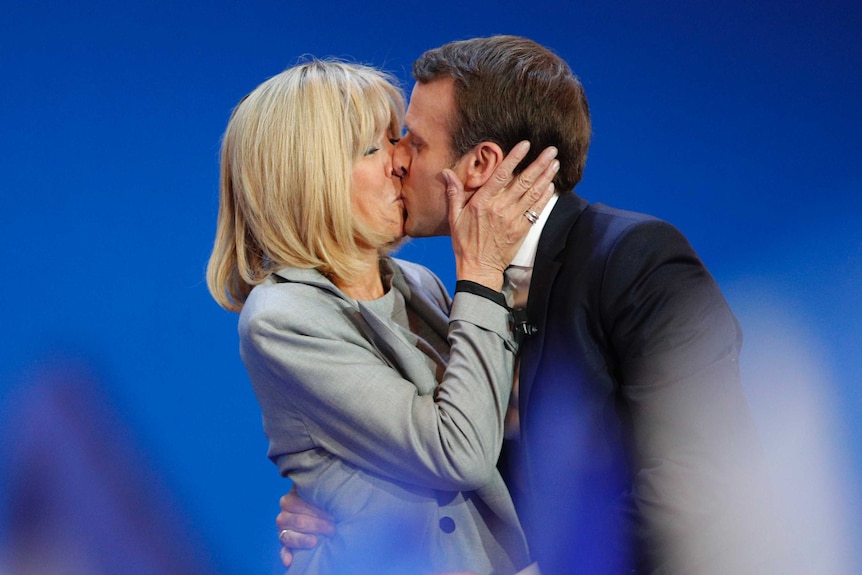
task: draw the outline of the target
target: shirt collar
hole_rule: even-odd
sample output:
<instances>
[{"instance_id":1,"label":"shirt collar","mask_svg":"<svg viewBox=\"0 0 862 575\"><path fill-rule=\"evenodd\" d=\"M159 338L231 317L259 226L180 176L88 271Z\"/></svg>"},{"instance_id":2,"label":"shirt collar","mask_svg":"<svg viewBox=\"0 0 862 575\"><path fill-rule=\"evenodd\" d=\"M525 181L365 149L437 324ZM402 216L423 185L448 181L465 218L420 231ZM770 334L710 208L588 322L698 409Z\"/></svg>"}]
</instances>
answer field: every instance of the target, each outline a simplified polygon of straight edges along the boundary
<instances>
[{"instance_id":1,"label":"shirt collar","mask_svg":"<svg viewBox=\"0 0 862 575\"><path fill-rule=\"evenodd\" d=\"M534 262L538 247L539 240L544 227L554 206L559 197L555 192L543 210L535 224L532 225L518 252L509 265L526 268L533 268Z\"/></svg>"}]
</instances>

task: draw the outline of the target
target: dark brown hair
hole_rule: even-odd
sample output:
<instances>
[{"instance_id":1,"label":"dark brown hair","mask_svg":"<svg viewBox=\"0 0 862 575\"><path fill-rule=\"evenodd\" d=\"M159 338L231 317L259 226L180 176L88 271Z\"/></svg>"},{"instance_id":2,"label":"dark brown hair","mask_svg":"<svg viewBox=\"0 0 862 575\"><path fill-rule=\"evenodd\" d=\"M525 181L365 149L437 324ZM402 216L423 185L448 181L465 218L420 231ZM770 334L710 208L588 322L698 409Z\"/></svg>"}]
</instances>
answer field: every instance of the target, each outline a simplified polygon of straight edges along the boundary
<instances>
[{"instance_id":1,"label":"dark brown hair","mask_svg":"<svg viewBox=\"0 0 862 575\"><path fill-rule=\"evenodd\" d=\"M548 49L528 39L515 36L493 36L452 42L424 53L413 65L413 76L417 82L425 83L444 78L451 78L455 80L454 97L456 111L450 127L454 157L460 157L481 141L491 141L501 146L506 153L521 140L531 140L531 152L520 165L525 168L546 146L553 145L559 149L560 169L554 181L559 191L569 191L582 179L591 133L587 99L582 86L565 61Z\"/></svg>"}]
</instances>

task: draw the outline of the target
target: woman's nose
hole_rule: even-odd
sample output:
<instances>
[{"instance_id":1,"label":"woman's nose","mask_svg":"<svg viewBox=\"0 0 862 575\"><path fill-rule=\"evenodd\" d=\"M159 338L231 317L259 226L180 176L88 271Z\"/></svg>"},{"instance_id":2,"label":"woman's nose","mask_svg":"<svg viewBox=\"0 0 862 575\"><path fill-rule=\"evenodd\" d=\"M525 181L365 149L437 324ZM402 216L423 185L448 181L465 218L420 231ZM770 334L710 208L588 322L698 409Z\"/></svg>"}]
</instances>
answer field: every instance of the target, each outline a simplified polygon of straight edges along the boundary
<instances>
[{"instance_id":1,"label":"woman's nose","mask_svg":"<svg viewBox=\"0 0 862 575\"><path fill-rule=\"evenodd\" d=\"M407 173L408 169L407 165L408 155L404 152L403 143L401 142L395 145L392 155L393 175L400 177L404 177Z\"/></svg>"},{"instance_id":2,"label":"woman's nose","mask_svg":"<svg viewBox=\"0 0 862 575\"><path fill-rule=\"evenodd\" d=\"M390 177L402 177L402 170L397 169L393 156L390 154L383 168Z\"/></svg>"}]
</instances>

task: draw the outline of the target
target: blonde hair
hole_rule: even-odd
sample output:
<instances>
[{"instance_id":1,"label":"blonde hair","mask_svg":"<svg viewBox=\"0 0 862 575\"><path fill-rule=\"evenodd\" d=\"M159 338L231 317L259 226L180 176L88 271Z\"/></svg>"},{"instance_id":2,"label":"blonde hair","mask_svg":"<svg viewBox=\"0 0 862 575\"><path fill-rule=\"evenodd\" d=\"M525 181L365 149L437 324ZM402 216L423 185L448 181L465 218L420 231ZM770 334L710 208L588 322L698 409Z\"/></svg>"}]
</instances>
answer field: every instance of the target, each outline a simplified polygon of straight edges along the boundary
<instances>
[{"instance_id":1,"label":"blonde hair","mask_svg":"<svg viewBox=\"0 0 862 575\"><path fill-rule=\"evenodd\" d=\"M384 251L387 241L381 233L370 228L352 214L350 196L353 165L375 144L384 128L397 138L404 114L404 95L389 75L371 67L338 61L314 59L292 67L264 82L242 100L233 111L222 141L219 209L216 236L207 269L207 282L211 295L224 309L239 311L253 287L284 266L314 268L336 281L349 282L359 273L361 248L370 246Z\"/></svg>"}]
</instances>

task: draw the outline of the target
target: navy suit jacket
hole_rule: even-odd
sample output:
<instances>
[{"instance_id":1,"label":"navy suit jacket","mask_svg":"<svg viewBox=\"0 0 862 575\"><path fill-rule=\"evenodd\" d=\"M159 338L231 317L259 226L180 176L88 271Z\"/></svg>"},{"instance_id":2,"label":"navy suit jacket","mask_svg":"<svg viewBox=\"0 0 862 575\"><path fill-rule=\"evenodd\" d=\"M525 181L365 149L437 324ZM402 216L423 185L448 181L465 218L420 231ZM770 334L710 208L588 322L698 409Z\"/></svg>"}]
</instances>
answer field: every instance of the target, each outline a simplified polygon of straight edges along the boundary
<instances>
[{"instance_id":1,"label":"navy suit jacket","mask_svg":"<svg viewBox=\"0 0 862 575\"><path fill-rule=\"evenodd\" d=\"M563 194L551 213L538 245L526 314L538 331L522 343L520 362L521 442L515 447L526 488L516 499L534 557L545 575L585 573L705 573L720 567L740 518L740 489L759 454L738 371L741 331L717 285L683 235L672 226L653 217L594 204L571 193Z\"/></svg>"}]
</instances>

